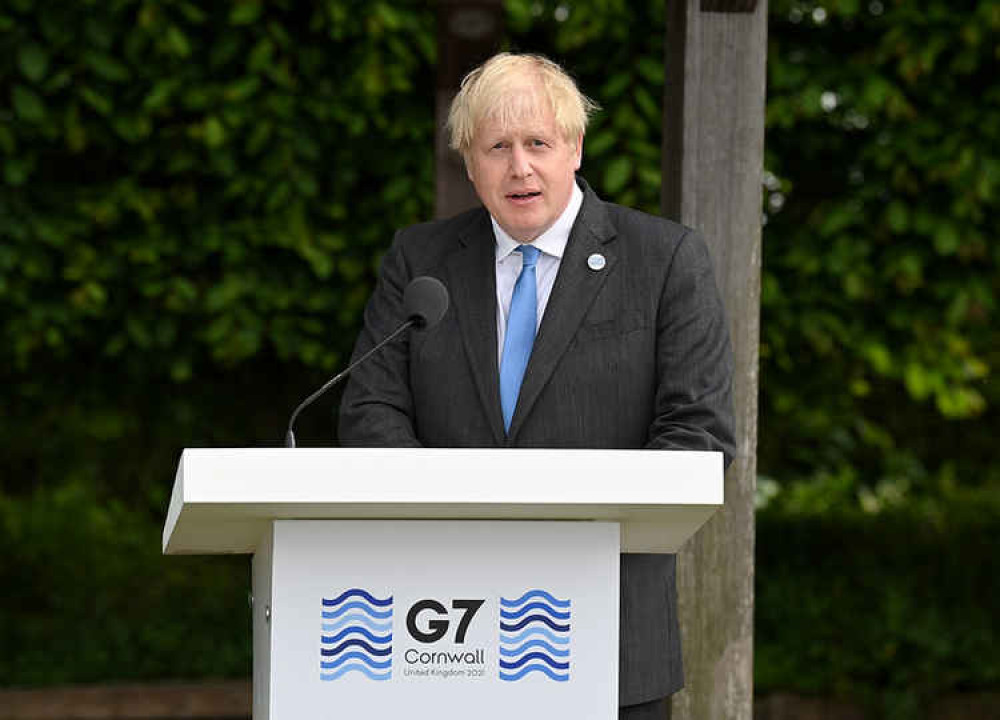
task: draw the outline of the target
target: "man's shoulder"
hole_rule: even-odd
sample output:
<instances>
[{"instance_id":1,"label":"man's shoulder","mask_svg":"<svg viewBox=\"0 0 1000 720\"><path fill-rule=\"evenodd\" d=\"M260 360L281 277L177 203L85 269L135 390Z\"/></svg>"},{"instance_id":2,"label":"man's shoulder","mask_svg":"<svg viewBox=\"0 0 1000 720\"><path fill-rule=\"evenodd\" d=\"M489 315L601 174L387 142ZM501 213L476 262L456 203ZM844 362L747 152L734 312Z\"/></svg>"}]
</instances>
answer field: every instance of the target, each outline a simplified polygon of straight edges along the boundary
<instances>
[{"instance_id":1,"label":"man's shoulder","mask_svg":"<svg viewBox=\"0 0 1000 720\"><path fill-rule=\"evenodd\" d=\"M673 249L686 237L697 234L693 229L672 220L636 209L606 201L600 198L581 178L581 185L585 193L585 222L591 223L591 229L599 235L606 234L609 230L630 245L646 250L663 249ZM601 228L606 223L609 229Z\"/></svg>"},{"instance_id":2,"label":"man's shoulder","mask_svg":"<svg viewBox=\"0 0 1000 720\"><path fill-rule=\"evenodd\" d=\"M638 241L662 244L670 244L678 242L686 236L695 232L692 228L663 217L625 206L604 202L605 208L612 224L619 233L628 238L634 238Z\"/></svg>"},{"instance_id":3,"label":"man's shoulder","mask_svg":"<svg viewBox=\"0 0 1000 720\"><path fill-rule=\"evenodd\" d=\"M434 273L434 269L443 264L466 244L479 241L483 237L492 238L488 216L485 210L479 207L448 218L418 223L401 229L396 234L390 254L400 258L416 274Z\"/></svg>"}]
</instances>

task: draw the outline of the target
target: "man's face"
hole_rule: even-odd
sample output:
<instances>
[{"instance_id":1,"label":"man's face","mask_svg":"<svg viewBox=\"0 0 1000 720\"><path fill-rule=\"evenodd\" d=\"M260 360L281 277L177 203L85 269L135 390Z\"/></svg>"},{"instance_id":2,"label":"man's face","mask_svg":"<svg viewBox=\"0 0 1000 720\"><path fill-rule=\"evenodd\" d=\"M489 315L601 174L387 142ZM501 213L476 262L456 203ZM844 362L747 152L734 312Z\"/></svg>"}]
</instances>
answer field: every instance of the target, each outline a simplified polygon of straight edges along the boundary
<instances>
[{"instance_id":1,"label":"man's face","mask_svg":"<svg viewBox=\"0 0 1000 720\"><path fill-rule=\"evenodd\" d=\"M580 168L582 149L582 136L573 142L564 138L547 103L537 103L539 109L525 118L505 126L493 118L480 123L466 158L467 171L480 199L500 226L518 242L531 242L551 227L568 205L574 182L574 172Z\"/></svg>"}]
</instances>

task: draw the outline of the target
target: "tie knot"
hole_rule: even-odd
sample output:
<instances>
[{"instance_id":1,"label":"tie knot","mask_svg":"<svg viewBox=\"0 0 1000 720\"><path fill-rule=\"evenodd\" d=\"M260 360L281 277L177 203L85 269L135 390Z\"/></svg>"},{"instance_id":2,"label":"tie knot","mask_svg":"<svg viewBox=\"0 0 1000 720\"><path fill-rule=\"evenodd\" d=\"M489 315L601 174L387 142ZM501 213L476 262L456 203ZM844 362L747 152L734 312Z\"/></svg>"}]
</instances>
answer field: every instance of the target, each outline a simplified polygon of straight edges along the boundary
<instances>
[{"instance_id":1,"label":"tie knot","mask_svg":"<svg viewBox=\"0 0 1000 720\"><path fill-rule=\"evenodd\" d=\"M529 268L536 266L540 254L540 250L532 245L522 244L518 250L522 253L523 259L522 267Z\"/></svg>"}]
</instances>

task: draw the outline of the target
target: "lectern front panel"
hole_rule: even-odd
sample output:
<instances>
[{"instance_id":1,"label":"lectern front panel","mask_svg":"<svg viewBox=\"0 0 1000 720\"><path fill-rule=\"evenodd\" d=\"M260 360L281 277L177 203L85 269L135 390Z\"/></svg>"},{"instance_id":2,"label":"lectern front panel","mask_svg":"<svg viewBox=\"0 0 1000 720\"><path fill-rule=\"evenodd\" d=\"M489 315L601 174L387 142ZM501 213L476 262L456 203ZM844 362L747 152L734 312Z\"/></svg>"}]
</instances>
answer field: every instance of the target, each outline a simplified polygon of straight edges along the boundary
<instances>
[{"instance_id":1,"label":"lectern front panel","mask_svg":"<svg viewBox=\"0 0 1000 720\"><path fill-rule=\"evenodd\" d=\"M278 521L274 522L269 623L270 649L268 706L255 708L255 716L283 720L330 720L347 717L505 720L556 717L607 720L617 717L619 528L616 523L568 522L368 521Z\"/></svg>"}]
</instances>

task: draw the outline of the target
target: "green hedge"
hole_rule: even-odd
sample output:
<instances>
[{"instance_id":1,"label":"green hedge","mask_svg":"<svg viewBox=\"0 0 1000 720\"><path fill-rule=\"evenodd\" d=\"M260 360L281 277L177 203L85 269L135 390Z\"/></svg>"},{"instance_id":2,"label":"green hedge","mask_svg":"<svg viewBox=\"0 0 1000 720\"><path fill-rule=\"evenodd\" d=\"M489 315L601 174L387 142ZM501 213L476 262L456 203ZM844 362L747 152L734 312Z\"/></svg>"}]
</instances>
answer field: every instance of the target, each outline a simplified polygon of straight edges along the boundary
<instances>
[{"instance_id":1,"label":"green hedge","mask_svg":"<svg viewBox=\"0 0 1000 720\"><path fill-rule=\"evenodd\" d=\"M434 7L422 2L219 2L124 0L58 3L15 0L0 7L0 402L0 429L7 470L0 479L0 491L19 493L39 483L52 487L72 476L129 501L147 502L179 447L231 438L246 442L282 437L285 411L349 352L379 259L396 227L429 217L433 198ZM332 434L328 417L318 430L303 433L329 440ZM258 434L253 419L266 411L267 433ZM167 460L150 468L150 454Z\"/></svg>"},{"instance_id":2,"label":"green hedge","mask_svg":"<svg viewBox=\"0 0 1000 720\"><path fill-rule=\"evenodd\" d=\"M945 693L996 688L1000 682L1000 647L996 634L996 600L1000 595L1000 497L982 494L921 510L913 507L875 514L798 514L767 510L758 515L755 641L756 692L787 691L842 696L864 701L883 718L919 718L928 699Z\"/></svg>"},{"instance_id":3,"label":"green hedge","mask_svg":"<svg viewBox=\"0 0 1000 720\"><path fill-rule=\"evenodd\" d=\"M0 685L25 686L182 678L244 677L250 674L249 560L245 557L163 557L160 553L160 528L158 520L129 510L120 503L99 501L92 490L71 486L54 491L40 491L25 499L0 499L0 587L4 588L0 609Z\"/></svg>"}]
</instances>

